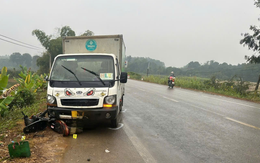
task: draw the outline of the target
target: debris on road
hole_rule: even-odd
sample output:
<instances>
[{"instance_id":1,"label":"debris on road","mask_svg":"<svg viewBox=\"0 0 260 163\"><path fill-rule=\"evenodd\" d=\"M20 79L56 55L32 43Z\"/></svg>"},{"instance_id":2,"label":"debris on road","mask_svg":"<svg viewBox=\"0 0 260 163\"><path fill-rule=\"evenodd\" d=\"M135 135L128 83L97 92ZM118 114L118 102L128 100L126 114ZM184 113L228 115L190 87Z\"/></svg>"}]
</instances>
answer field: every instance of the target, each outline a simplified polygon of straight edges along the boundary
<instances>
[{"instance_id":1,"label":"debris on road","mask_svg":"<svg viewBox=\"0 0 260 163\"><path fill-rule=\"evenodd\" d=\"M43 130L48 126L54 131L60 133L58 134L63 134L63 136L67 136L83 132L83 130L81 127L77 127L76 122L73 122L69 127L64 121L60 120L56 120L55 118L47 118L46 119L45 114L49 111L47 110L42 113L37 114L39 115L34 115L29 118L29 117L22 112L22 113L24 116L24 123L26 127L22 131L26 134Z\"/></svg>"},{"instance_id":2,"label":"debris on road","mask_svg":"<svg viewBox=\"0 0 260 163\"><path fill-rule=\"evenodd\" d=\"M23 141L19 142L12 142L12 143L8 145L9 154L11 158L22 157L30 157L31 155L29 144L29 142L27 141Z\"/></svg>"},{"instance_id":3,"label":"debris on road","mask_svg":"<svg viewBox=\"0 0 260 163\"><path fill-rule=\"evenodd\" d=\"M43 112L38 115L34 115L29 118L27 117L29 116L25 115L22 111L22 113L24 116L24 123L26 127L23 130L23 131L25 134L38 131L44 130L47 126L49 119L45 118L45 114L47 113L47 110Z\"/></svg>"},{"instance_id":4,"label":"debris on road","mask_svg":"<svg viewBox=\"0 0 260 163\"><path fill-rule=\"evenodd\" d=\"M22 136L21 141L24 141L26 138L26 136Z\"/></svg>"}]
</instances>

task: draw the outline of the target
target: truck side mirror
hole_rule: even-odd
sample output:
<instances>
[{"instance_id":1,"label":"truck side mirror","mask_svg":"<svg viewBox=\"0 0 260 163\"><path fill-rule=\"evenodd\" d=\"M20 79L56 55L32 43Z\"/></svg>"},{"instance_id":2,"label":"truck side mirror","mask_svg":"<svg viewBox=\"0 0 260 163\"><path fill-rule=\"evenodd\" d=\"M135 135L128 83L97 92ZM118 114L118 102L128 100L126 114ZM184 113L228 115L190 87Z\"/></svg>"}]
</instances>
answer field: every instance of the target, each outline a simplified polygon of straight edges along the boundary
<instances>
[{"instance_id":1,"label":"truck side mirror","mask_svg":"<svg viewBox=\"0 0 260 163\"><path fill-rule=\"evenodd\" d=\"M127 83L127 73L125 72L121 72L120 78L120 82L123 83Z\"/></svg>"}]
</instances>

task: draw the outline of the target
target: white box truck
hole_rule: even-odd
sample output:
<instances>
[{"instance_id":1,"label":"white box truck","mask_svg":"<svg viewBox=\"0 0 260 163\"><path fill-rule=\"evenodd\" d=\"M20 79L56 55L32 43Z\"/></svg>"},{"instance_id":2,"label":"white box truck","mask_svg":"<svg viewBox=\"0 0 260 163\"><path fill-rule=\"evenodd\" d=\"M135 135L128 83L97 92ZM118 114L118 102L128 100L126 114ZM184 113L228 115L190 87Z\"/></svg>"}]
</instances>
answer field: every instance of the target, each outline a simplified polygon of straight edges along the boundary
<instances>
[{"instance_id":1,"label":"white box truck","mask_svg":"<svg viewBox=\"0 0 260 163\"><path fill-rule=\"evenodd\" d=\"M66 121L67 124L76 119L84 125L87 123L103 120L109 120L111 123L111 127L116 128L118 125L118 118L123 105L123 98L125 90L125 84L127 81L127 74L124 70L125 64L125 55L126 49L122 35L102 35L98 36L72 36L63 38L63 54L57 55L54 59L50 74L47 78L48 82L47 95L47 107L50 118L54 118Z\"/></svg>"}]
</instances>

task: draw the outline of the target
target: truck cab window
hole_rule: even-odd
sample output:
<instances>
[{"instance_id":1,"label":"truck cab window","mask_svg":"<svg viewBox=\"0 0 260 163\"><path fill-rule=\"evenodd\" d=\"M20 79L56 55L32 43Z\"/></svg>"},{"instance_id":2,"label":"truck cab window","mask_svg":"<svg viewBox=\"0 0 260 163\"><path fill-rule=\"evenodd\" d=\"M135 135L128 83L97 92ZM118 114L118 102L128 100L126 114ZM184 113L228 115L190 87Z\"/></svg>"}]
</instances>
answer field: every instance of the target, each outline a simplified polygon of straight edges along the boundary
<instances>
[{"instance_id":1,"label":"truck cab window","mask_svg":"<svg viewBox=\"0 0 260 163\"><path fill-rule=\"evenodd\" d=\"M79 56L73 55L75 56L62 56L56 59L50 76L50 80L54 81L55 82L63 82L63 85L65 81L69 86L74 83L69 83L67 82L71 82L78 83L79 80L83 85L87 85L91 83L88 82L93 82L93 86L94 85L100 86L100 80L96 77L99 76L103 81L108 82L108 81L115 80L115 74L114 61L112 57L111 56L89 55L77 55ZM90 70L88 71L85 70ZM89 72L94 72L92 73Z\"/></svg>"}]
</instances>

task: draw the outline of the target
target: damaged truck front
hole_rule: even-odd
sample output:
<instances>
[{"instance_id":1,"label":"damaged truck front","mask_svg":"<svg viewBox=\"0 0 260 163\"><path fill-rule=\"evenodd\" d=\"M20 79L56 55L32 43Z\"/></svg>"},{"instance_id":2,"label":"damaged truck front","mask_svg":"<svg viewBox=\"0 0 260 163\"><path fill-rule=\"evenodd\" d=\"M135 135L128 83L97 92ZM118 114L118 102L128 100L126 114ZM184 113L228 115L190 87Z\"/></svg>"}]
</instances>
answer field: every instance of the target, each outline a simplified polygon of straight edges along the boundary
<instances>
[{"instance_id":1,"label":"damaged truck front","mask_svg":"<svg viewBox=\"0 0 260 163\"><path fill-rule=\"evenodd\" d=\"M63 53L55 57L48 80L47 99L47 105L49 117L66 121L66 123L76 119L84 127L87 123L108 120L111 122L111 127L115 128L118 126L119 114L122 109L123 103L123 98L125 90L125 84L127 81L127 74L124 70L125 66L125 47L122 35L104 35L100 36L87 36L63 37Z\"/></svg>"}]
</instances>

